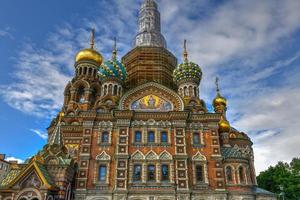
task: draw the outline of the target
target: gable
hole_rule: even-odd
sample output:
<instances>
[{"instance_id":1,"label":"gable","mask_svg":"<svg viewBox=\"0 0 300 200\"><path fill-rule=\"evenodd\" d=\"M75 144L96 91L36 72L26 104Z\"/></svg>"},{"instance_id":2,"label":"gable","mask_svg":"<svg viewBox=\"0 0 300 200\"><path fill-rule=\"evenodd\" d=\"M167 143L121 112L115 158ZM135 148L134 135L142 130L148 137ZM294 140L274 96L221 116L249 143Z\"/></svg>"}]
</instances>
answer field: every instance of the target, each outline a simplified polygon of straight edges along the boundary
<instances>
[{"instance_id":1,"label":"gable","mask_svg":"<svg viewBox=\"0 0 300 200\"><path fill-rule=\"evenodd\" d=\"M175 91L160 84L153 82L148 82L133 89L125 93L120 100L119 107L120 110L134 110L144 112L159 112L178 111L182 111L184 108L184 104L182 99Z\"/></svg>"}]
</instances>

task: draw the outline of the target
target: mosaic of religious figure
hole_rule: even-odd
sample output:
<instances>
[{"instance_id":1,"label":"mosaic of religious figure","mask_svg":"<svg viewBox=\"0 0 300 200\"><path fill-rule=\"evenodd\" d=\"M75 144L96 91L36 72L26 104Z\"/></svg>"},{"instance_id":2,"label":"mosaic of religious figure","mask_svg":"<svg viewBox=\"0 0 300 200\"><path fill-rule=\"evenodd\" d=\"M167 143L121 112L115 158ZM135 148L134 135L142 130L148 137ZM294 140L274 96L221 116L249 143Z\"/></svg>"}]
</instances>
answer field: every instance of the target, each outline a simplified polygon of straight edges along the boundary
<instances>
[{"instance_id":1,"label":"mosaic of religious figure","mask_svg":"<svg viewBox=\"0 0 300 200\"><path fill-rule=\"evenodd\" d=\"M171 111L173 106L172 105L171 103L155 95L148 95L144 97L135 101L131 104L131 108L132 110L147 111Z\"/></svg>"}]
</instances>

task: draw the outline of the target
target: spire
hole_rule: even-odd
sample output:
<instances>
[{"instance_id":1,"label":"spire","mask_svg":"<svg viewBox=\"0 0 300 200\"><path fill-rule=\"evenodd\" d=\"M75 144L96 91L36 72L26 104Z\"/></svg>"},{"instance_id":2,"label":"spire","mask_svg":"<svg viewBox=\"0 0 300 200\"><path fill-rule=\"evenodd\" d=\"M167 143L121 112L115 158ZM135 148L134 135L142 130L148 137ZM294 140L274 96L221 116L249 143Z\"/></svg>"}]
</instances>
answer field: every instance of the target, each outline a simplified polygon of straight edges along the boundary
<instances>
[{"instance_id":1,"label":"spire","mask_svg":"<svg viewBox=\"0 0 300 200\"><path fill-rule=\"evenodd\" d=\"M56 126L52 134L50 139L49 140L49 145L63 145L63 143L61 131L61 121L64 116L64 114L65 113L61 112L60 111L58 121Z\"/></svg>"},{"instance_id":2,"label":"spire","mask_svg":"<svg viewBox=\"0 0 300 200\"><path fill-rule=\"evenodd\" d=\"M156 2L153 0L145 0L141 7L140 11L139 12L139 28L138 33L135 39L135 46L143 46L166 47L166 42L164 37L161 33L160 13L158 11Z\"/></svg>"},{"instance_id":3,"label":"spire","mask_svg":"<svg viewBox=\"0 0 300 200\"><path fill-rule=\"evenodd\" d=\"M112 55L112 60L116 60L117 58L117 41L115 36L114 38L114 43Z\"/></svg>"},{"instance_id":4,"label":"spire","mask_svg":"<svg viewBox=\"0 0 300 200\"><path fill-rule=\"evenodd\" d=\"M217 95L220 95L219 80L219 79L217 76L215 81L216 87Z\"/></svg>"},{"instance_id":5,"label":"spire","mask_svg":"<svg viewBox=\"0 0 300 200\"><path fill-rule=\"evenodd\" d=\"M90 40L92 41L90 41L91 49L94 49L94 45L95 35L95 29L93 28L91 32L91 36Z\"/></svg>"},{"instance_id":6,"label":"spire","mask_svg":"<svg viewBox=\"0 0 300 200\"><path fill-rule=\"evenodd\" d=\"M189 61L188 60L188 56L187 47L187 41L185 38L184 43L184 48L183 57L185 62Z\"/></svg>"}]
</instances>

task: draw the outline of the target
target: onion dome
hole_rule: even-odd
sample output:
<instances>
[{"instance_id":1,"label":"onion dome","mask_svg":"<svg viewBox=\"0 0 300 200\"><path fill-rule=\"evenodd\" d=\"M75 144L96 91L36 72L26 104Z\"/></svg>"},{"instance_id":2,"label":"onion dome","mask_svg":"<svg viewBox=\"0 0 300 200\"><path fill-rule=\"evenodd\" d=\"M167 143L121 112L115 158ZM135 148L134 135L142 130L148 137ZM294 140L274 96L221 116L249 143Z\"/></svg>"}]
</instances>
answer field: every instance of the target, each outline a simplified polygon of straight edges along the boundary
<instances>
[{"instance_id":1,"label":"onion dome","mask_svg":"<svg viewBox=\"0 0 300 200\"><path fill-rule=\"evenodd\" d=\"M119 61L117 59L117 54L116 41L115 39L114 49L112 53L112 59L105 62L101 65L100 66L98 70L98 74L100 78L100 79L111 78L115 78L121 80L122 82L125 81L127 75L125 66Z\"/></svg>"},{"instance_id":2,"label":"onion dome","mask_svg":"<svg viewBox=\"0 0 300 200\"><path fill-rule=\"evenodd\" d=\"M85 60L89 60L93 61L97 63L97 65L101 65L103 60L103 58L101 54L95 50L94 49L94 35L95 31L93 28L91 35L91 46L90 48L84 49L78 52L75 58L75 62L77 62Z\"/></svg>"},{"instance_id":3,"label":"onion dome","mask_svg":"<svg viewBox=\"0 0 300 200\"><path fill-rule=\"evenodd\" d=\"M216 78L216 82L217 94L213 101L213 105L215 109L220 107L225 108L227 105L227 101L225 97L223 97L220 93L219 84L218 82L219 80L220 79Z\"/></svg>"},{"instance_id":4,"label":"onion dome","mask_svg":"<svg viewBox=\"0 0 300 200\"><path fill-rule=\"evenodd\" d=\"M186 48L186 40L184 40L184 55L183 53L184 58L184 62L178 65L176 69L174 70L173 75L174 81L178 84L182 82L192 81L198 84L199 86L202 76L202 71L199 65L195 63L188 61L188 57L187 59L188 54Z\"/></svg>"},{"instance_id":5,"label":"onion dome","mask_svg":"<svg viewBox=\"0 0 300 200\"><path fill-rule=\"evenodd\" d=\"M222 117L218 124L219 126L219 132L221 133L228 132L226 133L230 132L230 125L228 121Z\"/></svg>"}]
</instances>

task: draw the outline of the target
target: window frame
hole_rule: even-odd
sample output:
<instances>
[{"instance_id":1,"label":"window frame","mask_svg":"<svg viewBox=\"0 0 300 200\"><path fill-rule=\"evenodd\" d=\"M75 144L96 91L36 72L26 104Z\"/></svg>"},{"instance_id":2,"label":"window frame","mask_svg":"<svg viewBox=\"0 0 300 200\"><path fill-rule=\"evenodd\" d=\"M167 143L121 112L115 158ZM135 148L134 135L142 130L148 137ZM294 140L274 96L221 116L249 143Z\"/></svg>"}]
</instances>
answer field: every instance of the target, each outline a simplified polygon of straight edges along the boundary
<instances>
[{"instance_id":1,"label":"window frame","mask_svg":"<svg viewBox=\"0 0 300 200\"><path fill-rule=\"evenodd\" d=\"M137 163L133 165L132 180L134 182L142 182L143 169L143 165L139 163ZM138 167L140 167L140 172L139 179L136 179L135 172L136 167L140 166Z\"/></svg>"},{"instance_id":2,"label":"window frame","mask_svg":"<svg viewBox=\"0 0 300 200\"><path fill-rule=\"evenodd\" d=\"M134 131L134 143L142 143L142 131L138 130ZM137 139L137 134L141 135L140 136L140 141L135 140Z\"/></svg>"},{"instance_id":3,"label":"window frame","mask_svg":"<svg viewBox=\"0 0 300 200\"><path fill-rule=\"evenodd\" d=\"M195 172L195 177L196 183L205 183L205 179L204 168L203 164L201 164L197 163L196 165L195 163L195 170L194 174ZM201 167L201 180L199 180L198 171L198 167Z\"/></svg>"},{"instance_id":4,"label":"window frame","mask_svg":"<svg viewBox=\"0 0 300 200\"><path fill-rule=\"evenodd\" d=\"M149 132L148 130L147 137L147 142L150 143L155 143L155 139L156 139L155 135L155 131L151 130ZM150 132L152 136L153 133L153 141L150 141Z\"/></svg>"},{"instance_id":5,"label":"window frame","mask_svg":"<svg viewBox=\"0 0 300 200\"><path fill-rule=\"evenodd\" d=\"M161 143L164 143L165 144L169 142L168 133L167 131L161 131L160 137ZM166 139L165 137L166 141L163 141L163 135L165 135Z\"/></svg>"},{"instance_id":6,"label":"window frame","mask_svg":"<svg viewBox=\"0 0 300 200\"><path fill-rule=\"evenodd\" d=\"M148 164L147 167L147 181L152 182L156 182L156 165L154 164ZM153 178L154 179L150 178L150 172L149 174L150 170L150 167L153 167L154 169Z\"/></svg>"},{"instance_id":7,"label":"window frame","mask_svg":"<svg viewBox=\"0 0 300 200\"><path fill-rule=\"evenodd\" d=\"M170 180L170 168L169 164L162 164L161 167L161 174L160 172L161 176L161 181L164 182L169 182ZM166 167L167 167L167 176L164 176L163 173L163 168Z\"/></svg>"}]
</instances>

